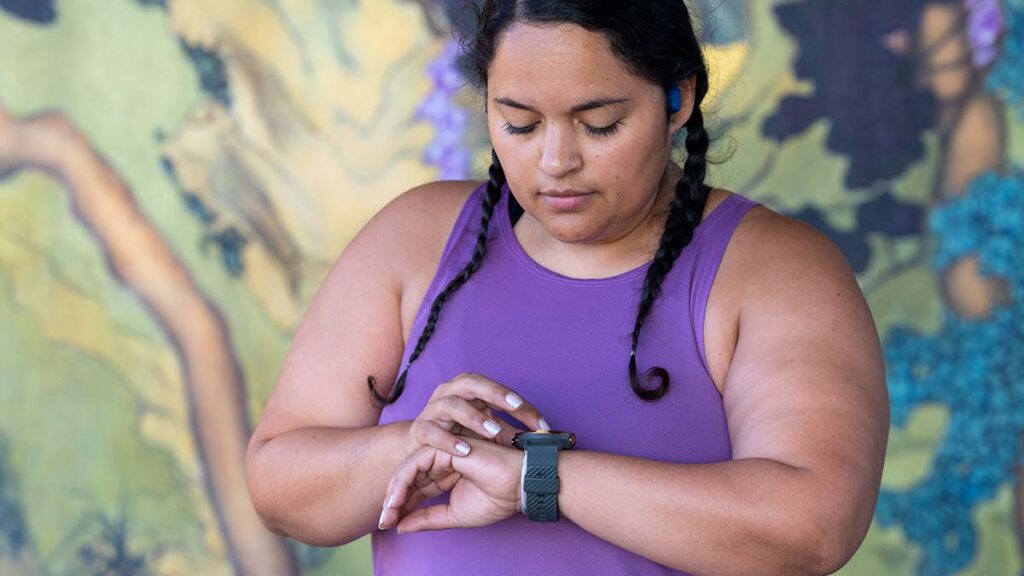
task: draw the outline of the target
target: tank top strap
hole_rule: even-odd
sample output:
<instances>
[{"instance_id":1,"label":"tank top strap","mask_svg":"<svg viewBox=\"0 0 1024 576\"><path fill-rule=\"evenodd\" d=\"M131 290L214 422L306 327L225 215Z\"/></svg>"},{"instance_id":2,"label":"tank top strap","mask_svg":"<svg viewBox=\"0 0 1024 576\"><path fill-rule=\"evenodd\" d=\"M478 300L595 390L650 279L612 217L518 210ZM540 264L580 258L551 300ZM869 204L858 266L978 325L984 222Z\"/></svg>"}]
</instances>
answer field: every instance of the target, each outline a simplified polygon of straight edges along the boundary
<instances>
[{"instance_id":1,"label":"tank top strap","mask_svg":"<svg viewBox=\"0 0 1024 576\"><path fill-rule=\"evenodd\" d=\"M693 245L698 246L700 255L693 272L693 287L690 297L690 316L693 322L694 336L697 343L701 360L710 377L710 370L707 364L704 341L705 314L710 294L719 268L729 243L737 227L748 212L760 204L741 195L733 193L720 203L704 222L699 225L694 235Z\"/></svg>"},{"instance_id":2,"label":"tank top strap","mask_svg":"<svg viewBox=\"0 0 1024 576\"><path fill-rule=\"evenodd\" d=\"M474 248L479 227L482 198L488 183L484 182L469 195L458 216L449 235L436 271L425 295L414 321L414 336L421 329L432 304L437 295L445 288L450 281L468 262Z\"/></svg>"}]
</instances>

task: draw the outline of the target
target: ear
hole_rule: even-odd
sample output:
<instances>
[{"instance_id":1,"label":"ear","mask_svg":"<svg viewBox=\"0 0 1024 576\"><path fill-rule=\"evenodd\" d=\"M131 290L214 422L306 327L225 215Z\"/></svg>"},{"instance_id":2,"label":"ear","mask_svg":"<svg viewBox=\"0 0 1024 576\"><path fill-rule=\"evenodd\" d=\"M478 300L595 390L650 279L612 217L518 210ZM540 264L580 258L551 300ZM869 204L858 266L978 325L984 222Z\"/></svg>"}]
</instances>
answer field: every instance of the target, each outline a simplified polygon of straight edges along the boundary
<instances>
[{"instance_id":1,"label":"ear","mask_svg":"<svg viewBox=\"0 0 1024 576\"><path fill-rule=\"evenodd\" d=\"M693 111L696 82L696 76L695 73L678 85L681 92L681 107L679 111L670 116L669 132L673 135L683 128L690 117Z\"/></svg>"}]
</instances>

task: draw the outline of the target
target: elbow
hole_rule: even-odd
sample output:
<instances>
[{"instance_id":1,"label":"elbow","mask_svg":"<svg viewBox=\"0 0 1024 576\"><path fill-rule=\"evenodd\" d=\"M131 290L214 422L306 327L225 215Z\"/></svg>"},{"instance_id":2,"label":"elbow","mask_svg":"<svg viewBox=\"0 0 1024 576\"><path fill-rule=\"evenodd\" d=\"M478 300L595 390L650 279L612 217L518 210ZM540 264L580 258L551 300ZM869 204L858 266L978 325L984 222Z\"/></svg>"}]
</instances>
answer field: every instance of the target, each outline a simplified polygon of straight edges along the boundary
<instances>
[{"instance_id":1,"label":"elbow","mask_svg":"<svg viewBox=\"0 0 1024 576\"><path fill-rule=\"evenodd\" d=\"M817 522L808 523L815 528L810 535L806 530L793 532L805 534L803 542L798 548L800 552L796 555L800 561L800 573L811 575L833 574L845 566L851 559L862 543L870 524L870 514L865 521L864 514L855 514L844 517L833 515L823 514L819 510Z\"/></svg>"},{"instance_id":2,"label":"elbow","mask_svg":"<svg viewBox=\"0 0 1024 576\"><path fill-rule=\"evenodd\" d=\"M286 537L290 536L285 529L282 522L274 514L274 509L271 492L267 487L267 477L263 472L261 451L270 440L257 438L254 434L247 447L244 464L244 470L248 492L254 511L264 527L271 532L279 536Z\"/></svg>"},{"instance_id":3,"label":"elbow","mask_svg":"<svg viewBox=\"0 0 1024 576\"><path fill-rule=\"evenodd\" d=\"M867 526L863 530L857 529L853 531L837 529L833 530L824 537L819 544L814 560L814 574L832 574L838 571L848 563L859 548L867 532Z\"/></svg>"},{"instance_id":4,"label":"elbow","mask_svg":"<svg viewBox=\"0 0 1024 576\"><path fill-rule=\"evenodd\" d=\"M827 534L817 534L812 537L805 537L798 541L790 540L780 544L769 557L775 561L767 565L763 563L765 556L759 556L757 569L758 573L795 575L802 576L818 576L831 574L837 571L849 560L829 540ZM807 534L806 530L801 533Z\"/></svg>"},{"instance_id":5,"label":"elbow","mask_svg":"<svg viewBox=\"0 0 1024 576\"><path fill-rule=\"evenodd\" d=\"M802 556L803 561L801 573L810 576L816 576L832 574L839 571L852 557L853 553L848 547L841 544L834 538L830 538L826 535L813 546L809 546Z\"/></svg>"},{"instance_id":6,"label":"elbow","mask_svg":"<svg viewBox=\"0 0 1024 576\"><path fill-rule=\"evenodd\" d=\"M254 436L250 441L246 451L244 469L249 496L256 515L265 528L276 535L294 540L310 546L321 547L334 547L343 545L355 540L364 534L345 535L337 533L336 526L316 526L308 509L303 509L294 502L286 499L289 490L279 489L283 480L279 472L281 468L280 464L274 462L271 444L274 438L260 439Z\"/></svg>"}]
</instances>

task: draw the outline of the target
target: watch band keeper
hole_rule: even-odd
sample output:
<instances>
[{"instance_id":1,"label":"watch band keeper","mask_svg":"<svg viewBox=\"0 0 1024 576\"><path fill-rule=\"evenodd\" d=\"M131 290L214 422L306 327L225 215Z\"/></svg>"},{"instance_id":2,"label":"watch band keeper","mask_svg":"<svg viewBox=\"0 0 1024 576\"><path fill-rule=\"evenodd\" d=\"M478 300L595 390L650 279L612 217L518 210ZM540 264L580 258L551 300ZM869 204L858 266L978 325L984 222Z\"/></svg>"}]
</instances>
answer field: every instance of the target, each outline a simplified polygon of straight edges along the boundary
<instances>
[{"instance_id":1,"label":"watch band keeper","mask_svg":"<svg viewBox=\"0 0 1024 576\"><path fill-rule=\"evenodd\" d=\"M524 488L527 493L557 494L559 490L559 478L532 478L528 476L524 480Z\"/></svg>"}]
</instances>

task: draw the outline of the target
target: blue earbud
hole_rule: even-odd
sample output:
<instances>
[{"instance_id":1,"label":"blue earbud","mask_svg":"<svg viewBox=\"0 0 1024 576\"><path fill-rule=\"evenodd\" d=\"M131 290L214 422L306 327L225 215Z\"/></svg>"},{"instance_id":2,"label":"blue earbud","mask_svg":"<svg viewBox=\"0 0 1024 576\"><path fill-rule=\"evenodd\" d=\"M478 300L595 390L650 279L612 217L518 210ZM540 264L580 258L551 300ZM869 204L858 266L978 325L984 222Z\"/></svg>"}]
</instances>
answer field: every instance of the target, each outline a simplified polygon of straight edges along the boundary
<instances>
[{"instance_id":1,"label":"blue earbud","mask_svg":"<svg viewBox=\"0 0 1024 576\"><path fill-rule=\"evenodd\" d=\"M681 92L679 86L672 86L666 90L668 105L668 109L671 115L681 111Z\"/></svg>"}]
</instances>

